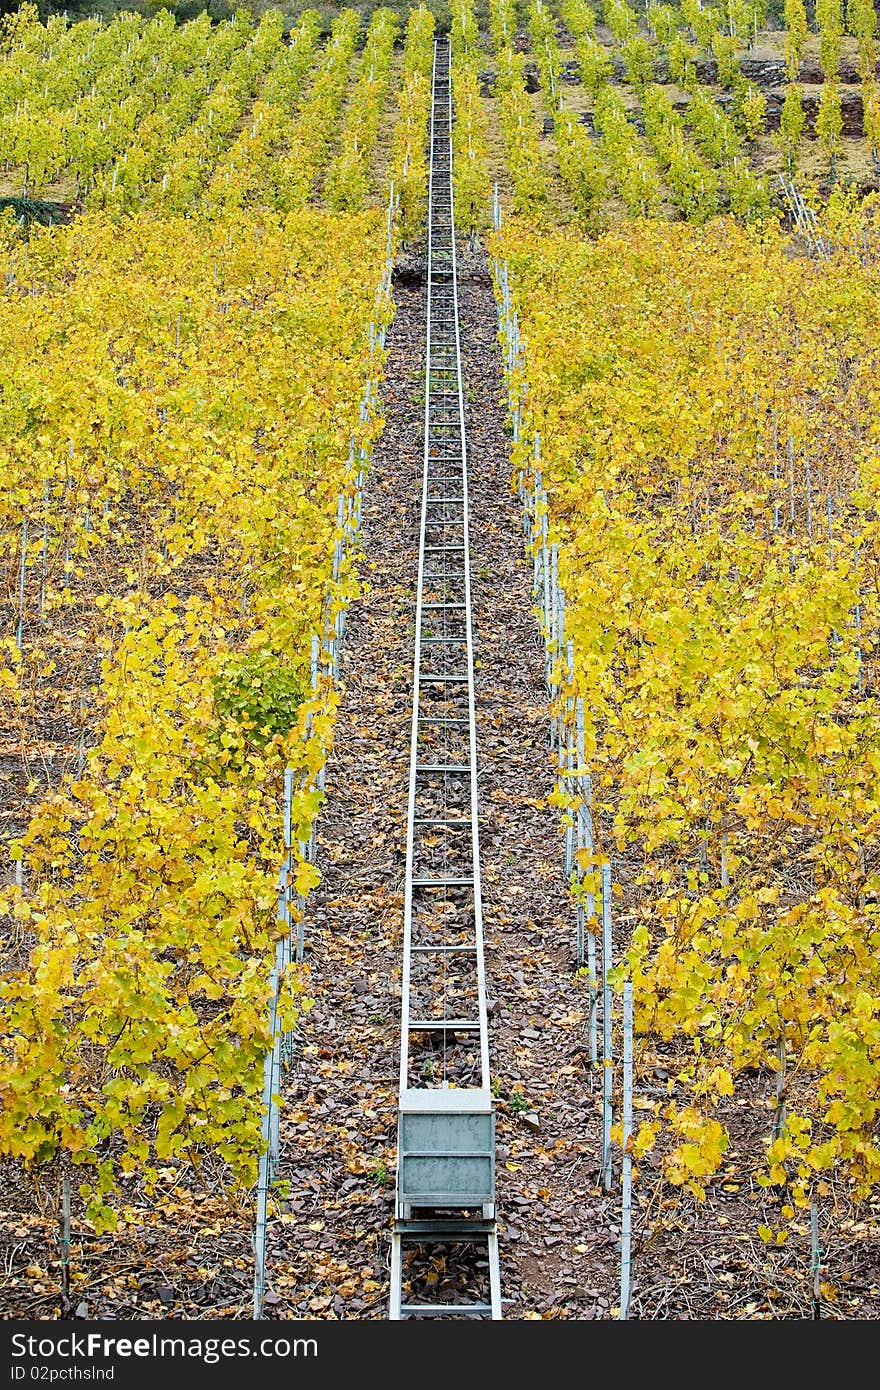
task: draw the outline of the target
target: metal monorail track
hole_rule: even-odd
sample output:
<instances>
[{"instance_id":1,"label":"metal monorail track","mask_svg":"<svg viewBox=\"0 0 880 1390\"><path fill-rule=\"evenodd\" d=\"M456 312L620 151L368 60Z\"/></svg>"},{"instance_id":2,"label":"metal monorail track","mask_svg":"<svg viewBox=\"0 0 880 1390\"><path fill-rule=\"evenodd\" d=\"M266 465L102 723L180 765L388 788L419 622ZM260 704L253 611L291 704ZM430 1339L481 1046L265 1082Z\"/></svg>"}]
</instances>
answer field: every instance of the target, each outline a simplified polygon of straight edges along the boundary
<instances>
[{"instance_id":1,"label":"metal monorail track","mask_svg":"<svg viewBox=\"0 0 880 1390\"><path fill-rule=\"evenodd\" d=\"M430 146L424 466L414 653L413 705L406 858L396 1216L392 1240L390 1319L418 1316L502 1317L495 1209L495 1135L490 1079L481 904L468 515L467 457L461 368L452 174L452 115L449 40L435 41ZM468 1301L403 1298L404 1248L437 1244L484 1247L489 1292ZM414 1264L408 1275L411 1290L418 1284Z\"/></svg>"}]
</instances>

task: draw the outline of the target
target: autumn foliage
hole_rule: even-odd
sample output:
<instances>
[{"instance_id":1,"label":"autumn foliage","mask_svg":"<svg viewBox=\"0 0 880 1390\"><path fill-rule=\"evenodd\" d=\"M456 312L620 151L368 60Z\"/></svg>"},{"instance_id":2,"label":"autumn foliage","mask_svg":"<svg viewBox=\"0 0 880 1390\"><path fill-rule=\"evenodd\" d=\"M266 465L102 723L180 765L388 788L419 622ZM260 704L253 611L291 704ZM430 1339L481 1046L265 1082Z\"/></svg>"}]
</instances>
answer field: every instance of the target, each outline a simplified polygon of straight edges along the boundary
<instances>
[{"instance_id":1,"label":"autumn foliage","mask_svg":"<svg viewBox=\"0 0 880 1390\"><path fill-rule=\"evenodd\" d=\"M572 236L541 234L512 219L495 245L508 267L523 340L526 422L512 457L517 476L529 477L536 434L574 653L573 673L557 653L562 698L583 697L598 858L610 858L625 898L617 938L635 988L638 1031L670 1068L669 1098L642 1129L636 1152L645 1152L664 1134L665 1173L699 1195L720 1165L728 1142L724 1104L756 1075L770 1079L765 1183L789 1185L793 1200L806 1203L825 1173L836 1171L862 1196L880 1179L876 1124L880 1055L876 838L880 816L876 672L878 543L876 512L880 279L876 256L865 256L864 222L837 227L837 253L828 265L792 257L775 226L752 234L721 218L703 228L638 221L591 244Z\"/></svg>"}]
</instances>

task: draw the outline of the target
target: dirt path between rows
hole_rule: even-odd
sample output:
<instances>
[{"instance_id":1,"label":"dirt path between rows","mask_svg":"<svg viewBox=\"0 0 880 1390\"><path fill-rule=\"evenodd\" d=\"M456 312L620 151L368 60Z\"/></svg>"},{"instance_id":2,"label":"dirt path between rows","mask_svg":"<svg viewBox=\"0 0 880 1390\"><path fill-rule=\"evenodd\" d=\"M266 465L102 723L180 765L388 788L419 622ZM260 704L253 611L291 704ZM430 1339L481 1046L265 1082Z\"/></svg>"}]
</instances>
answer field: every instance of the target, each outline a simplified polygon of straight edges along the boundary
<instances>
[{"instance_id":1,"label":"dirt path between rows","mask_svg":"<svg viewBox=\"0 0 880 1390\"><path fill-rule=\"evenodd\" d=\"M386 426L372 463L362 520L363 574L371 589L350 610L342 670L344 686L318 839L323 882L310 899L308 937L315 1005L304 1022L282 1126L282 1176L291 1182L289 1208L269 1239L269 1315L379 1318L387 1316L389 1236L393 1217L405 829L421 466L425 288L416 272L398 276L384 392ZM586 1071L586 988L573 969L571 915L564 888L557 812L544 800L553 789L543 659L532 613L531 570L524 557L518 513L511 494L494 301L484 254L469 256L461 284L462 345L470 462L471 542L483 888L492 1074L498 1100L498 1179L505 1316L603 1316L612 1305L617 1224L595 1193L598 1145L597 1098Z\"/></svg>"}]
</instances>

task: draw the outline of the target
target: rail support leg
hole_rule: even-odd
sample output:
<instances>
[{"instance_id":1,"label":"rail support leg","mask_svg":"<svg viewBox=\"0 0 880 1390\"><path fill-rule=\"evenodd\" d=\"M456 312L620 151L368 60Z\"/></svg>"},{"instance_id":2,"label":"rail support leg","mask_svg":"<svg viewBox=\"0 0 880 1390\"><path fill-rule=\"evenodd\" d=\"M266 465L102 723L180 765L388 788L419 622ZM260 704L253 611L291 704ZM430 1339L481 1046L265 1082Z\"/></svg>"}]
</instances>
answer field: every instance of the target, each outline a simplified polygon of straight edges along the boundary
<instances>
[{"instance_id":1,"label":"rail support leg","mask_svg":"<svg viewBox=\"0 0 880 1390\"><path fill-rule=\"evenodd\" d=\"M402 1241L399 1233L396 1229L392 1232L391 1248L390 1293L389 1320L401 1320L402 1284Z\"/></svg>"},{"instance_id":2,"label":"rail support leg","mask_svg":"<svg viewBox=\"0 0 880 1390\"><path fill-rule=\"evenodd\" d=\"M499 1248L497 1229L492 1229L487 1235L490 1287L490 1300L492 1308L491 1320L502 1320Z\"/></svg>"}]
</instances>

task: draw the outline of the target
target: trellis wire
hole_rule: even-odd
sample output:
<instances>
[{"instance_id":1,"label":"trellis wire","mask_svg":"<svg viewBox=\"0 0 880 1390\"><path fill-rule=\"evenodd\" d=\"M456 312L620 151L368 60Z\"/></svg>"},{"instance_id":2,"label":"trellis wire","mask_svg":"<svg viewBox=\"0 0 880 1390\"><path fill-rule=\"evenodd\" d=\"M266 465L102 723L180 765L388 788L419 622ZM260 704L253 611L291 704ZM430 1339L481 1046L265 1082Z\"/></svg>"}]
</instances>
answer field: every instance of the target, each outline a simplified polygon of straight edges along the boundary
<instances>
[{"instance_id":1,"label":"trellis wire","mask_svg":"<svg viewBox=\"0 0 880 1390\"><path fill-rule=\"evenodd\" d=\"M297 919L294 945L291 905L295 867L292 842L293 769L286 769L283 794L284 858L278 876L278 920L287 927L276 947L275 963L270 974L269 1023L273 1046L265 1053L262 1098L261 1147L256 1194L256 1211L253 1242L254 1254L253 1316L256 1321L264 1316L267 1237L270 1198L280 1159L280 1108L277 1102L283 1066L293 1062L293 1034L284 1032L281 1022L281 987L293 951L297 962L303 960L305 896L295 892ZM339 594L339 581L347 552L358 535L368 449L351 441L344 485L338 498L330 583L325 596L322 631L312 636L310 659L310 702L318 700L322 674L333 682L338 681L341 649L345 628L345 604ZM385 267L377 292L377 304L390 293L393 264L393 231L400 198L390 184ZM366 422L374 395L378 390L378 377L369 377L360 406L360 423ZM301 861L315 863L317 851L314 823L308 841L297 841ZM385 327L377 331L374 321L368 328L372 358L385 347ZM321 791L325 783L325 757L314 782ZM312 734L311 714L307 716L306 737Z\"/></svg>"},{"instance_id":2,"label":"trellis wire","mask_svg":"<svg viewBox=\"0 0 880 1390\"><path fill-rule=\"evenodd\" d=\"M589 1039L591 1064L598 1065L598 994L596 936L590 925L595 917L594 893L582 888L585 864L591 866L594 849L591 776L585 765L584 700L572 693L560 707L564 675L574 692L574 644L566 639L566 598L559 580L559 555L557 543L550 540L547 497L543 479L540 431L535 430L530 470L520 465L514 482L522 511L523 533L533 557L533 596L545 640L545 671L551 705L550 745L558 750L558 766L567 790L572 824L566 828L565 876L569 879L575 872L575 955L578 968L587 967L589 995ZM496 259L493 266L499 293L499 318L505 350L505 370L514 444L520 443L527 385L518 376L524 358L518 318L510 293L508 263ZM496 231L501 229L502 217L497 183L493 195L493 224Z\"/></svg>"},{"instance_id":3,"label":"trellis wire","mask_svg":"<svg viewBox=\"0 0 880 1390\"><path fill-rule=\"evenodd\" d=\"M545 672L551 706L550 743L557 752L557 767L566 793L570 822L566 825L565 874L570 883L575 876L575 955L578 968L587 967L589 998L588 1027L591 1065L599 1065L597 942L592 925L595 921L595 893L584 885L584 874L594 872L595 843L592 813L592 783L585 756L585 713L583 699L576 694L574 643L566 637L566 596L559 578L559 544L550 537L547 494L543 481L541 435L535 429L529 466L519 465L515 479L526 543L533 557L533 597L545 644ZM613 1062L613 996L609 976L613 962L611 911L611 865L606 863L601 867L602 967L602 1178L606 1192L611 1190L613 1168L611 1146ZM505 376L514 445L521 443L527 386L521 376L523 353L517 310L513 306L509 282L509 265L496 258L493 265L499 300L498 315L505 352ZM493 195L493 227L500 232L502 217L497 183Z\"/></svg>"}]
</instances>

